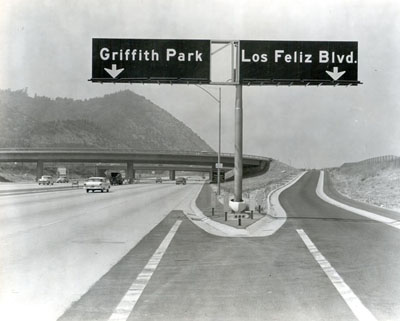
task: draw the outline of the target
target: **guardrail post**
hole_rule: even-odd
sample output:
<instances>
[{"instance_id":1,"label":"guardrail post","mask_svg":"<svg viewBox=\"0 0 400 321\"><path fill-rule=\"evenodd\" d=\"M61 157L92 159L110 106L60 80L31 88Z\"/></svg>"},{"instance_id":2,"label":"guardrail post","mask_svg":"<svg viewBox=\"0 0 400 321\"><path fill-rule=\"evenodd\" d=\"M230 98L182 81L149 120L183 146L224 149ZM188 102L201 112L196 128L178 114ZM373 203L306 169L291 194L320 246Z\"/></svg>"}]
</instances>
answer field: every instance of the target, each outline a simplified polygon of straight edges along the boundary
<instances>
[{"instance_id":1,"label":"guardrail post","mask_svg":"<svg viewBox=\"0 0 400 321\"><path fill-rule=\"evenodd\" d=\"M211 205L212 211L212 215L213 217L215 213L215 209L217 205L217 194L216 196L215 192L212 191L211 194Z\"/></svg>"},{"instance_id":2,"label":"guardrail post","mask_svg":"<svg viewBox=\"0 0 400 321\"><path fill-rule=\"evenodd\" d=\"M225 217L225 221L227 221L227 219L228 211L230 210L229 203L229 195L230 194L226 193L225 192L223 200Z\"/></svg>"}]
</instances>

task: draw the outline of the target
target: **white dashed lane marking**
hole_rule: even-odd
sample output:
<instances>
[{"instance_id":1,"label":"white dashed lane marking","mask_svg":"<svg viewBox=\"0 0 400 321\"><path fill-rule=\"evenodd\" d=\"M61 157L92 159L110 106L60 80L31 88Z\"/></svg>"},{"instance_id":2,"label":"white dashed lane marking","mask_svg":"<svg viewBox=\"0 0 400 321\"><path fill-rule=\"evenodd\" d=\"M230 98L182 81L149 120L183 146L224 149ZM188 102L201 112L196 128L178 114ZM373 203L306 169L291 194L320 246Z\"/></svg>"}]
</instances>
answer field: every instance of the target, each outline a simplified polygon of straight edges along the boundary
<instances>
[{"instance_id":1,"label":"white dashed lane marking","mask_svg":"<svg viewBox=\"0 0 400 321\"><path fill-rule=\"evenodd\" d=\"M328 277L337 290L351 310L356 317L360 321L377 321L371 312L365 307L361 301L355 294L352 290L344 281L341 277L321 253L308 236L302 229L296 229L299 235L303 241L314 258Z\"/></svg>"}]
</instances>

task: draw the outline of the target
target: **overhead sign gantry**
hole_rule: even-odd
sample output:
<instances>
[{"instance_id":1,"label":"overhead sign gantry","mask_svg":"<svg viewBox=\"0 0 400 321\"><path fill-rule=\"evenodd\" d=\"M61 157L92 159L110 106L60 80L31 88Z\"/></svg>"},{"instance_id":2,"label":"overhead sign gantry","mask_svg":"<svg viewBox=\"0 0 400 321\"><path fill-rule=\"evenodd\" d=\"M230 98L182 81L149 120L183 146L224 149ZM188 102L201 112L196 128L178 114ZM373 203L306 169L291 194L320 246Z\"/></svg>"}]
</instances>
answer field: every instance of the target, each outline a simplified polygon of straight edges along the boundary
<instances>
[{"instance_id":1,"label":"overhead sign gantry","mask_svg":"<svg viewBox=\"0 0 400 321\"><path fill-rule=\"evenodd\" d=\"M242 204L242 155L243 131L242 86L264 85L337 86L356 86L361 83L358 79L358 43L347 41L278 41L248 40L240 41L230 40L224 41L202 40L128 39L103 39L95 38L92 42L92 82L135 83L203 84L216 85L236 85L235 116L235 135L234 204ZM219 50L230 45L232 50L231 67L231 80L220 82L211 82L211 47L214 43L222 46Z\"/></svg>"},{"instance_id":2,"label":"overhead sign gantry","mask_svg":"<svg viewBox=\"0 0 400 321\"><path fill-rule=\"evenodd\" d=\"M92 42L92 76L91 81L96 82L155 83L213 84L210 79L211 61L211 43L231 43L235 45L236 55L240 63L232 67L237 76L226 84L233 85L237 84L248 85L358 85L358 42L298 41L262 41L256 40L234 41L189 40L129 39L104 39L94 38Z\"/></svg>"}]
</instances>

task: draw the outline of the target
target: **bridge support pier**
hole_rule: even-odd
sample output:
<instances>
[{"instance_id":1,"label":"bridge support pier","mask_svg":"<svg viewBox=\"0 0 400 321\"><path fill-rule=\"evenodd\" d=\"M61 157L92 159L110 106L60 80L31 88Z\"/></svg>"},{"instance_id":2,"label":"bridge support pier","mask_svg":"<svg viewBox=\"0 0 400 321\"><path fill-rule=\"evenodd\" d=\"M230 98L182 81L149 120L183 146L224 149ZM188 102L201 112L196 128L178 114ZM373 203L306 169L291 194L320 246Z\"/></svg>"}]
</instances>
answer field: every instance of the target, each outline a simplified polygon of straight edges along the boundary
<instances>
[{"instance_id":1,"label":"bridge support pier","mask_svg":"<svg viewBox=\"0 0 400 321\"><path fill-rule=\"evenodd\" d=\"M175 170L170 170L169 173L169 179L171 180L175 180Z\"/></svg>"},{"instance_id":2,"label":"bridge support pier","mask_svg":"<svg viewBox=\"0 0 400 321\"><path fill-rule=\"evenodd\" d=\"M106 177L106 169L104 168L99 168L97 165L95 168L95 176L100 177Z\"/></svg>"},{"instance_id":3,"label":"bridge support pier","mask_svg":"<svg viewBox=\"0 0 400 321\"><path fill-rule=\"evenodd\" d=\"M131 183L135 178L135 171L133 167L133 163L132 161L128 161L127 163L126 176L125 178Z\"/></svg>"},{"instance_id":4,"label":"bridge support pier","mask_svg":"<svg viewBox=\"0 0 400 321\"><path fill-rule=\"evenodd\" d=\"M218 178L216 174L217 174L216 167L217 166L213 165L212 166L209 173L209 178L211 183L216 183L218 182ZM215 176L215 180L214 178Z\"/></svg>"},{"instance_id":5,"label":"bridge support pier","mask_svg":"<svg viewBox=\"0 0 400 321\"><path fill-rule=\"evenodd\" d=\"M42 175L43 177L43 172L44 162L40 160L38 161L37 162L36 176L36 180L37 182Z\"/></svg>"}]
</instances>

